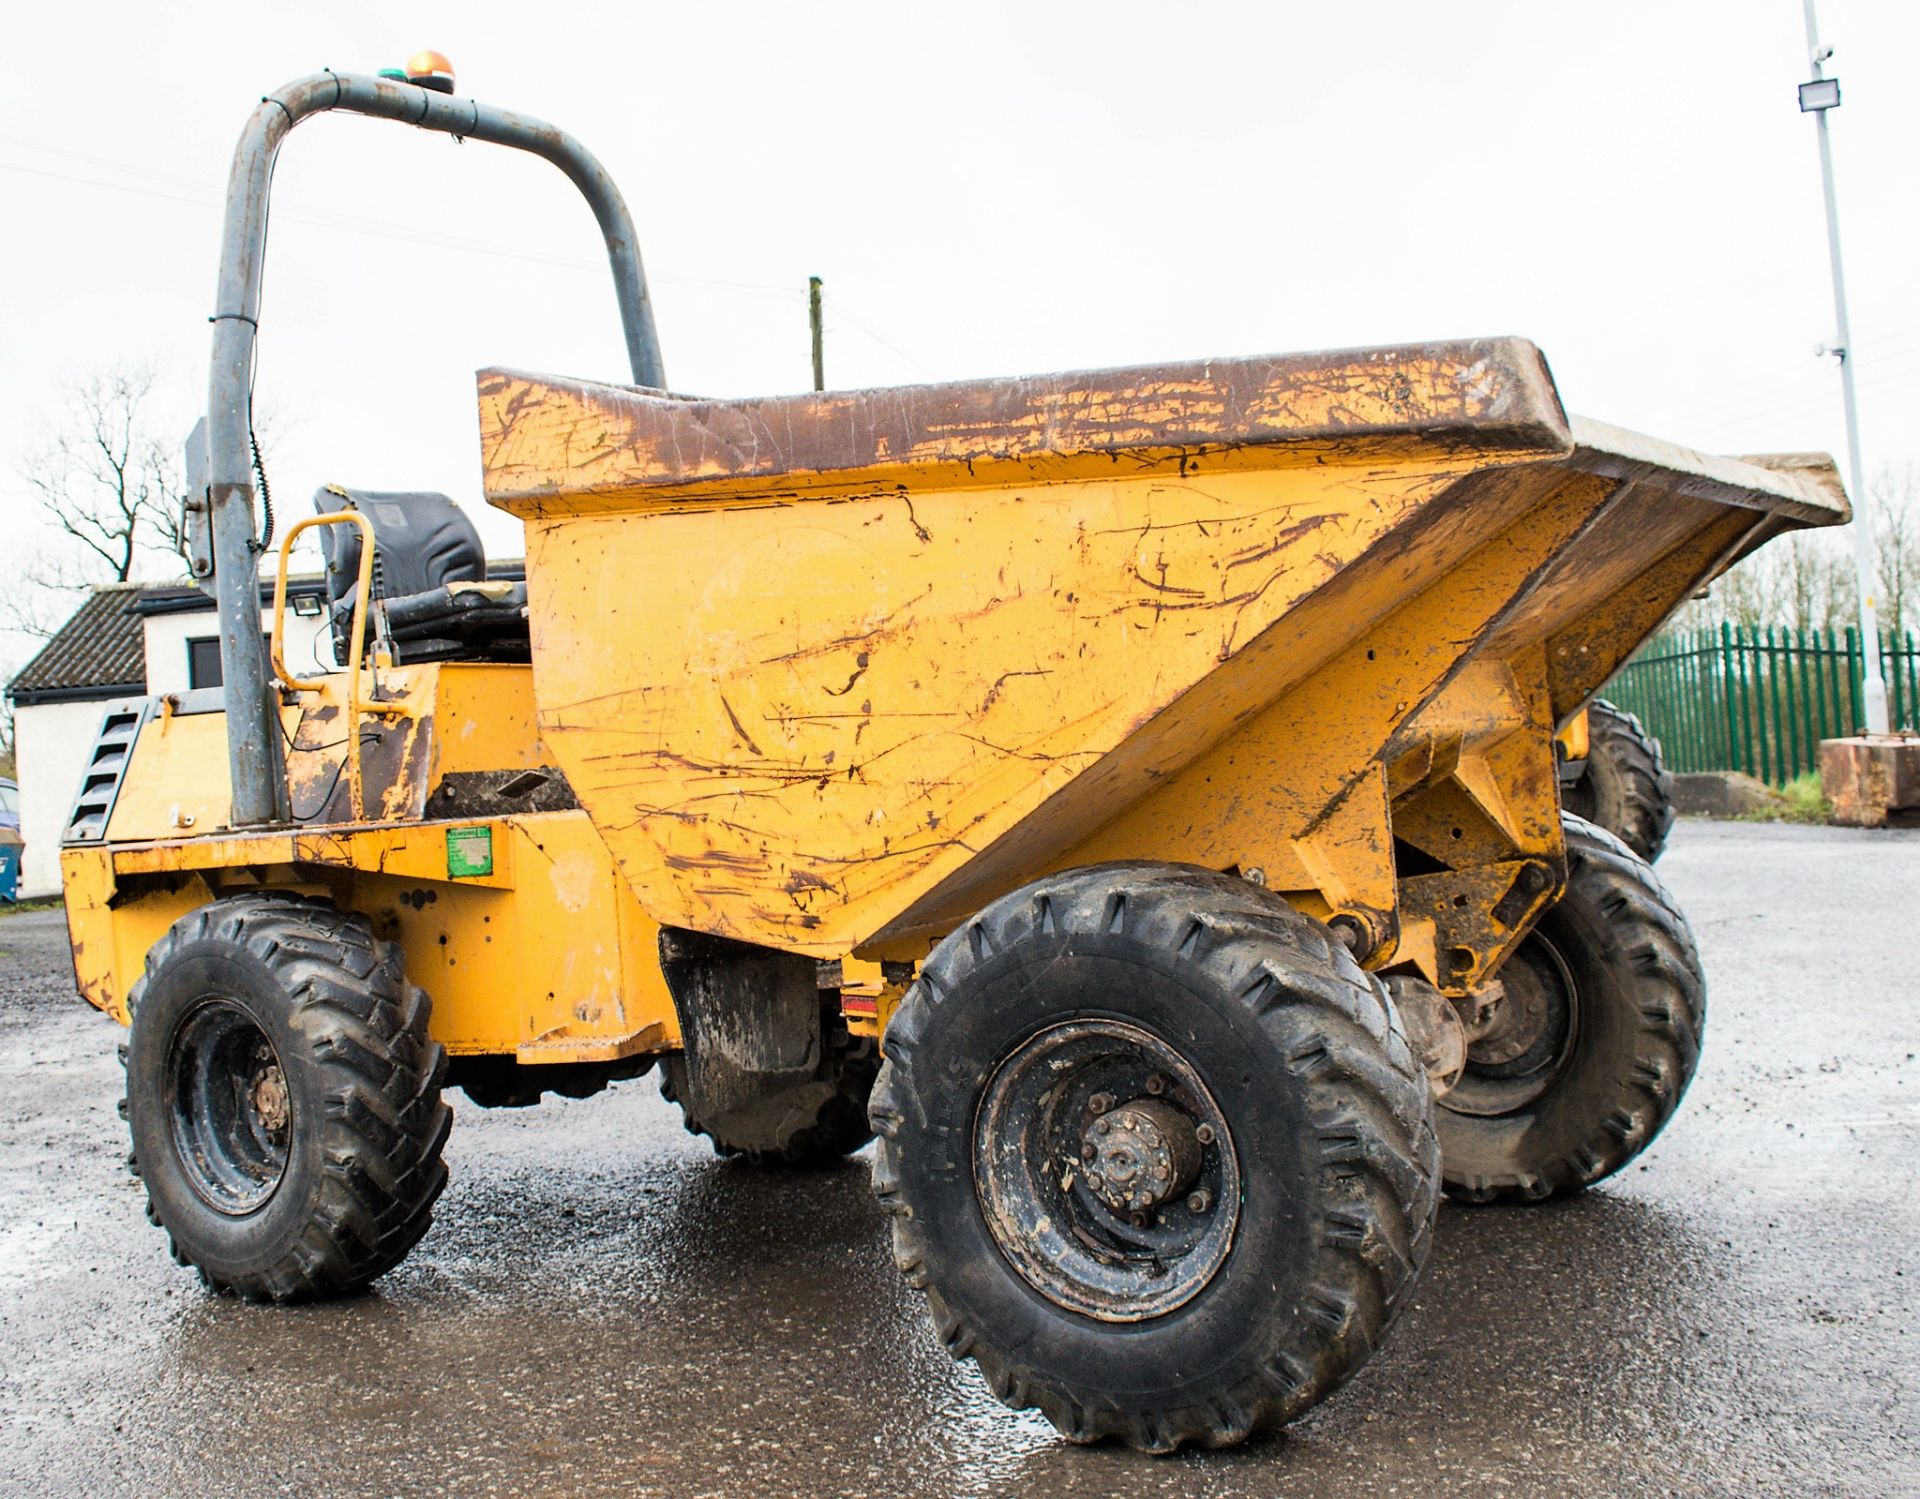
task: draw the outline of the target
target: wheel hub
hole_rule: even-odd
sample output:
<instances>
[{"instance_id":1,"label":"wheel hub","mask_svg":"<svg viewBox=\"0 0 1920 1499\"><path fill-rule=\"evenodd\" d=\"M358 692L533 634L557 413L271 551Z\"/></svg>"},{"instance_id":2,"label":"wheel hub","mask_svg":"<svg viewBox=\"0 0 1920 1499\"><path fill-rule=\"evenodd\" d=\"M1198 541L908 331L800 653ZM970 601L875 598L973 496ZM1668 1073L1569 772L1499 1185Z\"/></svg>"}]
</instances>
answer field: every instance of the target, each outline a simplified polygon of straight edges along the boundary
<instances>
[{"instance_id":1,"label":"wheel hub","mask_svg":"<svg viewBox=\"0 0 1920 1499\"><path fill-rule=\"evenodd\" d=\"M1087 1185L1104 1204L1117 1213L1148 1212L1184 1192L1199 1170L1202 1152L1192 1119L1165 1102L1150 1099L1137 1101L1100 1114L1086 1131L1082 1153L1087 1162Z\"/></svg>"},{"instance_id":2,"label":"wheel hub","mask_svg":"<svg viewBox=\"0 0 1920 1499\"><path fill-rule=\"evenodd\" d=\"M1502 967L1499 995L1469 1042L1464 1075L1441 1102L1453 1112L1483 1117L1498 1117L1529 1107L1549 1092L1568 1062L1579 1035L1580 996L1569 965L1546 935L1536 930Z\"/></svg>"},{"instance_id":3,"label":"wheel hub","mask_svg":"<svg viewBox=\"0 0 1920 1499\"><path fill-rule=\"evenodd\" d=\"M1129 1022L1104 1018L1069 1022L1044 1029L1012 1049L991 1077L977 1108L973 1132L974 1182L984 1223L1002 1253L1029 1285L1060 1307L1103 1321L1136 1322L1163 1315L1197 1296L1221 1270L1234 1239L1240 1210L1240 1166L1225 1116L1195 1068L1169 1042Z\"/></svg>"},{"instance_id":4,"label":"wheel hub","mask_svg":"<svg viewBox=\"0 0 1920 1499\"><path fill-rule=\"evenodd\" d=\"M1481 1035L1471 1045L1470 1056L1475 1063L1488 1067L1508 1064L1537 1049L1553 1023L1557 997L1551 994L1546 984L1526 969L1517 967L1513 984L1509 986Z\"/></svg>"},{"instance_id":5,"label":"wheel hub","mask_svg":"<svg viewBox=\"0 0 1920 1499\"><path fill-rule=\"evenodd\" d=\"M263 1125L270 1131L276 1132L285 1128L289 1119L289 1101L284 1075L278 1064L270 1062L257 1073L252 1089L252 1101Z\"/></svg>"}]
</instances>

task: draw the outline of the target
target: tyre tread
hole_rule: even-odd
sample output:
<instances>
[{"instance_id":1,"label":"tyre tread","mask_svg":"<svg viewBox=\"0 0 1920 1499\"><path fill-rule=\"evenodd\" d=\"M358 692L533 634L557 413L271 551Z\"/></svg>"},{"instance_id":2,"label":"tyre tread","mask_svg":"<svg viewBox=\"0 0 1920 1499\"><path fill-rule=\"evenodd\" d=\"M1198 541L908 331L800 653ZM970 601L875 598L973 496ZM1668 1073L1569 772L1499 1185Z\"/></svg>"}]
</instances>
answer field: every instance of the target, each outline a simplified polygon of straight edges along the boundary
<instances>
[{"instance_id":1,"label":"tyre tread","mask_svg":"<svg viewBox=\"0 0 1920 1499\"><path fill-rule=\"evenodd\" d=\"M1448 1196L1475 1204L1505 1201L1537 1202L1578 1191L1619 1171L1650 1144L1676 1111L1698 1063L1704 1032L1706 992L1698 953L1687 921L1648 863L1613 832L1564 813L1569 887L1607 916L1615 949L1629 956L1642 986L1633 1006L1637 1018L1635 1056L1617 1081L1647 1100L1644 1110L1613 1102L1596 1110L1584 1137L1548 1161L1514 1162L1509 1169L1447 1177Z\"/></svg>"},{"instance_id":2,"label":"tyre tread","mask_svg":"<svg viewBox=\"0 0 1920 1499\"><path fill-rule=\"evenodd\" d=\"M1636 715L1604 699L1594 699L1588 704L1589 777L1595 760L1604 760L1610 768L1610 797L1600 797L1597 781L1589 796L1595 815L1590 821L1604 826L1650 865L1663 851L1676 816L1673 776L1665 767L1661 746Z\"/></svg>"}]
</instances>

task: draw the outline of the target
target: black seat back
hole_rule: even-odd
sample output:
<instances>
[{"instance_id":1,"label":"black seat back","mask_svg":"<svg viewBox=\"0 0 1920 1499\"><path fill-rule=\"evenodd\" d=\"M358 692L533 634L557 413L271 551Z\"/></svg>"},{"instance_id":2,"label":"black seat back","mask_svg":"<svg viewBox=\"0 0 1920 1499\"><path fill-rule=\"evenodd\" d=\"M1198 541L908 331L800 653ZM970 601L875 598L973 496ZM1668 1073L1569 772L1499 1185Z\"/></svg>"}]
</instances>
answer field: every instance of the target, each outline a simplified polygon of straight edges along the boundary
<instances>
[{"instance_id":1,"label":"black seat back","mask_svg":"<svg viewBox=\"0 0 1920 1499\"><path fill-rule=\"evenodd\" d=\"M531 657L524 582L488 583L485 557L475 526L448 497L433 493L369 492L328 485L315 494L321 514L350 508L369 517L375 535L375 552L371 576L372 601L384 606L388 638L396 665L436 660L528 661ZM339 524L322 531L336 663L349 659L362 546L358 528ZM376 629L371 608L366 622L369 635Z\"/></svg>"},{"instance_id":2,"label":"black seat back","mask_svg":"<svg viewBox=\"0 0 1920 1499\"><path fill-rule=\"evenodd\" d=\"M345 509L361 512L371 521L377 545L372 590L375 599L395 599L432 590L454 582L481 581L487 577L485 555L475 525L448 496L430 492L371 492L330 485L315 492L316 510L321 514ZM358 527L340 525L324 528L322 535L329 598L337 604L351 599L360 566L361 539Z\"/></svg>"}]
</instances>

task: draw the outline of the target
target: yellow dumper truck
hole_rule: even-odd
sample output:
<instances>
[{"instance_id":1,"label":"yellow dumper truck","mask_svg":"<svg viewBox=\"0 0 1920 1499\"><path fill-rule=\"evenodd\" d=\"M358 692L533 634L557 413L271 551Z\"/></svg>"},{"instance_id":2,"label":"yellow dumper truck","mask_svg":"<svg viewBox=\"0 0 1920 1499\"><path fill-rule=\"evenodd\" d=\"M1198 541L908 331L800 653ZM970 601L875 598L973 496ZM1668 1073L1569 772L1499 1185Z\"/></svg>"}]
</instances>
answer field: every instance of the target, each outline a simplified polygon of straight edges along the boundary
<instances>
[{"instance_id":1,"label":"yellow dumper truck","mask_svg":"<svg viewBox=\"0 0 1920 1499\"><path fill-rule=\"evenodd\" d=\"M670 393L627 208L594 160L552 127L406 81L326 74L281 89L255 113L234 161L201 472L190 507L194 569L220 600L224 688L123 704L107 715L62 851L75 966L83 996L128 1027L126 1113L153 1220L212 1289L266 1302L346 1293L396 1265L428 1229L451 1119L444 1087L493 1106L588 1092L661 1064L666 1092L721 1151L768 1163L830 1160L867 1143L901 1272L926 1295L939 1337L1013 1407L1037 1407L1071 1439L1221 1446L1304 1411L1355 1373L1386 1333L1428 1256L1438 1201L1541 1200L1595 1183L1640 1153L1675 1109L1700 1053L1704 984L1687 924L1641 858L1561 807L1554 734L1691 591L1770 535L1847 518L1830 462L1715 459L1565 414L1541 353L1515 338L733 401ZM525 581L490 579L470 523L443 497L330 489L277 547L322 532L342 669L302 678L258 629L259 530L246 422L269 169L293 124L340 109L532 151L558 164L590 199L608 246L631 359L630 385L485 370L477 387L486 498L525 525Z\"/></svg>"}]
</instances>

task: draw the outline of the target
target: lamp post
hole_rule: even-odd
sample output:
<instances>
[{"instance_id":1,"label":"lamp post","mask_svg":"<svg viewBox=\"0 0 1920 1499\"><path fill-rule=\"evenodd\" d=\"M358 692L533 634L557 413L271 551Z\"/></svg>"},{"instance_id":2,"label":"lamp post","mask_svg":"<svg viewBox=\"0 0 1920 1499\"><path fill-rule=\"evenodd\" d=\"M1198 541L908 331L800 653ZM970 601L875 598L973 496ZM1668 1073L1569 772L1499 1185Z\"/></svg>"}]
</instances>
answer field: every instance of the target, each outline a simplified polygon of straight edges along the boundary
<instances>
[{"instance_id":1,"label":"lamp post","mask_svg":"<svg viewBox=\"0 0 1920 1499\"><path fill-rule=\"evenodd\" d=\"M1825 203L1836 318L1836 343L1823 350L1838 357L1842 383L1847 442L1848 476L1854 508L1853 544L1861 620L1865 730L1870 735L1887 735L1890 729L1887 692L1883 674L1876 600L1877 574L1872 506L1861 465L1856 394L1827 113L1841 103L1838 79L1827 78L1822 71L1833 50L1819 42L1814 0L1803 0L1813 78L1799 86L1800 111L1815 114Z\"/></svg>"}]
</instances>

